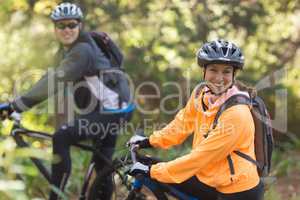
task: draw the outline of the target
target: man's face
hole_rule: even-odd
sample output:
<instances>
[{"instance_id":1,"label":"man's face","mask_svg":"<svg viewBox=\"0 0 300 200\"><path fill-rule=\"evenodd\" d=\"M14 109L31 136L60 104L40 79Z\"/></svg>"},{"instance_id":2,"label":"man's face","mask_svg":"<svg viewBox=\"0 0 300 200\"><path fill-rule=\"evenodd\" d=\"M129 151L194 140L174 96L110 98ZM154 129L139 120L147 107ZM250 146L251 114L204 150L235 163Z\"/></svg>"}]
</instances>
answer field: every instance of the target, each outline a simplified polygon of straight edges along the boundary
<instances>
[{"instance_id":1,"label":"man's face","mask_svg":"<svg viewBox=\"0 0 300 200\"><path fill-rule=\"evenodd\" d=\"M55 34L60 43L61 43L66 47L70 46L78 37L79 35L81 24L81 23L74 19L68 19L64 20L60 20L56 22L55 23Z\"/></svg>"}]
</instances>

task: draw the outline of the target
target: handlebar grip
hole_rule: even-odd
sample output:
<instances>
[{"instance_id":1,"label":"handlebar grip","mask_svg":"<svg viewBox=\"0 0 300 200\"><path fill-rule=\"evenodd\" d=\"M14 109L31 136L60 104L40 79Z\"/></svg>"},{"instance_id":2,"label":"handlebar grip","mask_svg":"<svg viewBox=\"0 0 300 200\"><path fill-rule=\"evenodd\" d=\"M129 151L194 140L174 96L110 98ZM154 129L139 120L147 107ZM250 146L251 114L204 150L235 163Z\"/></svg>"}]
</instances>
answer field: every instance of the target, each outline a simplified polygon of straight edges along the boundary
<instances>
[{"instance_id":1,"label":"handlebar grip","mask_svg":"<svg viewBox=\"0 0 300 200\"><path fill-rule=\"evenodd\" d=\"M137 152L137 147L139 146L136 145L131 145L130 150L132 162L135 163L137 162L137 153L136 150Z\"/></svg>"},{"instance_id":2,"label":"handlebar grip","mask_svg":"<svg viewBox=\"0 0 300 200\"><path fill-rule=\"evenodd\" d=\"M21 118L21 114L15 111L10 115L10 117L11 119L17 122L20 122L22 117Z\"/></svg>"}]
</instances>

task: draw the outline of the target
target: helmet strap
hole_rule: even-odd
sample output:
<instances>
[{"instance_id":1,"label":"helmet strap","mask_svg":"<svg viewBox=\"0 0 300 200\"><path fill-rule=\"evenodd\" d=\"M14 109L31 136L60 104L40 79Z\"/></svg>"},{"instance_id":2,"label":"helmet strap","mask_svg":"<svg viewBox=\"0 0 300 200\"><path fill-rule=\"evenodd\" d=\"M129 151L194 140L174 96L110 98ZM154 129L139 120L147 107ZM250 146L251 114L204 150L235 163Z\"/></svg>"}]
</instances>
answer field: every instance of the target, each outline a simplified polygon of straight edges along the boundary
<instances>
[{"instance_id":1,"label":"helmet strap","mask_svg":"<svg viewBox=\"0 0 300 200\"><path fill-rule=\"evenodd\" d=\"M205 65L203 69L204 73L203 71L203 80L205 80L206 71L207 65Z\"/></svg>"}]
</instances>

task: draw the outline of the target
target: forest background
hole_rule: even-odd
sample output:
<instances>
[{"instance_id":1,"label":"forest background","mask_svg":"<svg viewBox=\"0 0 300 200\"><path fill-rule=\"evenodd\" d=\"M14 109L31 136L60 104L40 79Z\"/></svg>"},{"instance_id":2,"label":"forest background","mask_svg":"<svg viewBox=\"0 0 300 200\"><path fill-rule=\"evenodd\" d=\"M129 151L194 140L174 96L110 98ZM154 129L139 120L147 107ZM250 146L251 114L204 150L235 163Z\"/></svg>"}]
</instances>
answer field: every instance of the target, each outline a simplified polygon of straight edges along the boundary
<instances>
[{"instance_id":1,"label":"forest background","mask_svg":"<svg viewBox=\"0 0 300 200\"><path fill-rule=\"evenodd\" d=\"M124 153L124 145L135 128L144 128L147 134L166 125L185 104L195 85L202 80L202 72L195 60L196 51L204 42L222 38L232 41L242 48L246 59L245 70L238 76L239 80L256 87L260 96L265 100L273 121L276 145L273 161L272 173L278 180L266 194L267 199L286 199L293 200L300 199L300 134L299 130L300 114L300 66L300 0L294 0L151 0L86 0L84 1L70 1L80 4L85 14L85 29L107 32L123 51L125 58L124 67L133 81L136 102L138 106L132 121L132 127L122 132L119 137L116 155ZM61 1L51 0L0 0L0 75L0 102L6 102L13 99L17 93L24 91L34 84L50 66L54 55L58 47L53 32L53 25L49 17L51 10ZM48 188L47 184L28 160L28 156L43 158L49 162L51 158L51 148L33 149L16 149L14 142L7 136L10 124L6 121L0 125L1 130L0 141L0 199L34 199L45 198ZM73 148L73 174L67 188L67 192L76 196L83 178L82 172L87 166L90 156ZM38 113L34 110L42 108L48 104L44 103L36 108L23 114L25 127L52 132L54 116L48 113ZM165 159L171 159L190 150L190 139L185 144L168 151L158 151L159 155ZM23 174L24 180L16 180L16 174ZM37 141L34 147L42 147Z\"/></svg>"}]
</instances>

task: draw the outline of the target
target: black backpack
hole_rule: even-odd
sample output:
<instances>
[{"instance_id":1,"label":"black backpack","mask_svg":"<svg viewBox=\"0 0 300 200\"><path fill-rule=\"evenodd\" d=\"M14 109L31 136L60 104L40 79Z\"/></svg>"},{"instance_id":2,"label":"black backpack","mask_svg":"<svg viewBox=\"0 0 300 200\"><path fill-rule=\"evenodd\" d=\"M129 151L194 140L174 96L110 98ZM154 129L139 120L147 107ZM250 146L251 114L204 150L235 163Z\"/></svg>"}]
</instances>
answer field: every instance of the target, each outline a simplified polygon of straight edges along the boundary
<instances>
[{"instance_id":1,"label":"black backpack","mask_svg":"<svg viewBox=\"0 0 300 200\"><path fill-rule=\"evenodd\" d=\"M251 109L251 113L254 121L255 129L255 149L256 161L249 156L239 151L232 151L237 155L251 162L257 166L258 173L260 177L266 177L269 175L271 167L271 160L274 143L272 134L271 121L265 105L262 99L257 96L249 98L245 95L239 94L240 95L235 95L226 100L222 106L219 109L214 120L212 128L215 128L217 124L217 121L223 111L231 107L232 106L242 104L249 105ZM234 169L234 165L229 154L227 158L229 165L232 176L235 172Z\"/></svg>"},{"instance_id":2,"label":"black backpack","mask_svg":"<svg viewBox=\"0 0 300 200\"><path fill-rule=\"evenodd\" d=\"M122 65L123 61L123 55L117 45L111 40L107 42L104 41L102 36L99 33L95 32L91 32L89 33L97 45L102 51L109 60L111 64L112 68L111 72L104 76L104 84L114 91L119 95L120 101L120 108L122 103L122 102L131 103L132 101L132 96L130 88L129 83L126 76L125 75L124 70ZM104 33L102 33L106 35L108 34Z\"/></svg>"},{"instance_id":3,"label":"black backpack","mask_svg":"<svg viewBox=\"0 0 300 200\"><path fill-rule=\"evenodd\" d=\"M90 34L93 39L96 43L98 47L102 50L106 57L110 60L112 67L122 69L123 57L123 55L117 45L111 40L110 39L107 43L103 40L103 36L99 35L101 34L97 32L90 32ZM108 36L106 33L102 32L102 34Z\"/></svg>"},{"instance_id":4,"label":"black backpack","mask_svg":"<svg viewBox=\"0 0 300 200\"><path fill-rule=\"evenodd\" d=\"M223 111L235 105L243 104L250 106L250 110L254 121L255 129L255 150L256 160L253 159L248 155L236 150L232 152L243 158L256 165L258 173L264 183L274 182L271 180L266 179L269 175L271 168L271 161L272 153L274 145L273 136L270 117L268 113L267 109L263 101L259 96L255 95L249 93L250 98L246 96L241 94L233 95L222 104L217 113L213 122L212 128L208 132L205 137L207 137L210 131L214 129L217 126L218 120ZM232 160L230 154L227 157L231 175L235 174L234 164ZM196 93L196 97L198 96L200 91L204 87L200 87Z\"/></svg>"}]
</instances>

